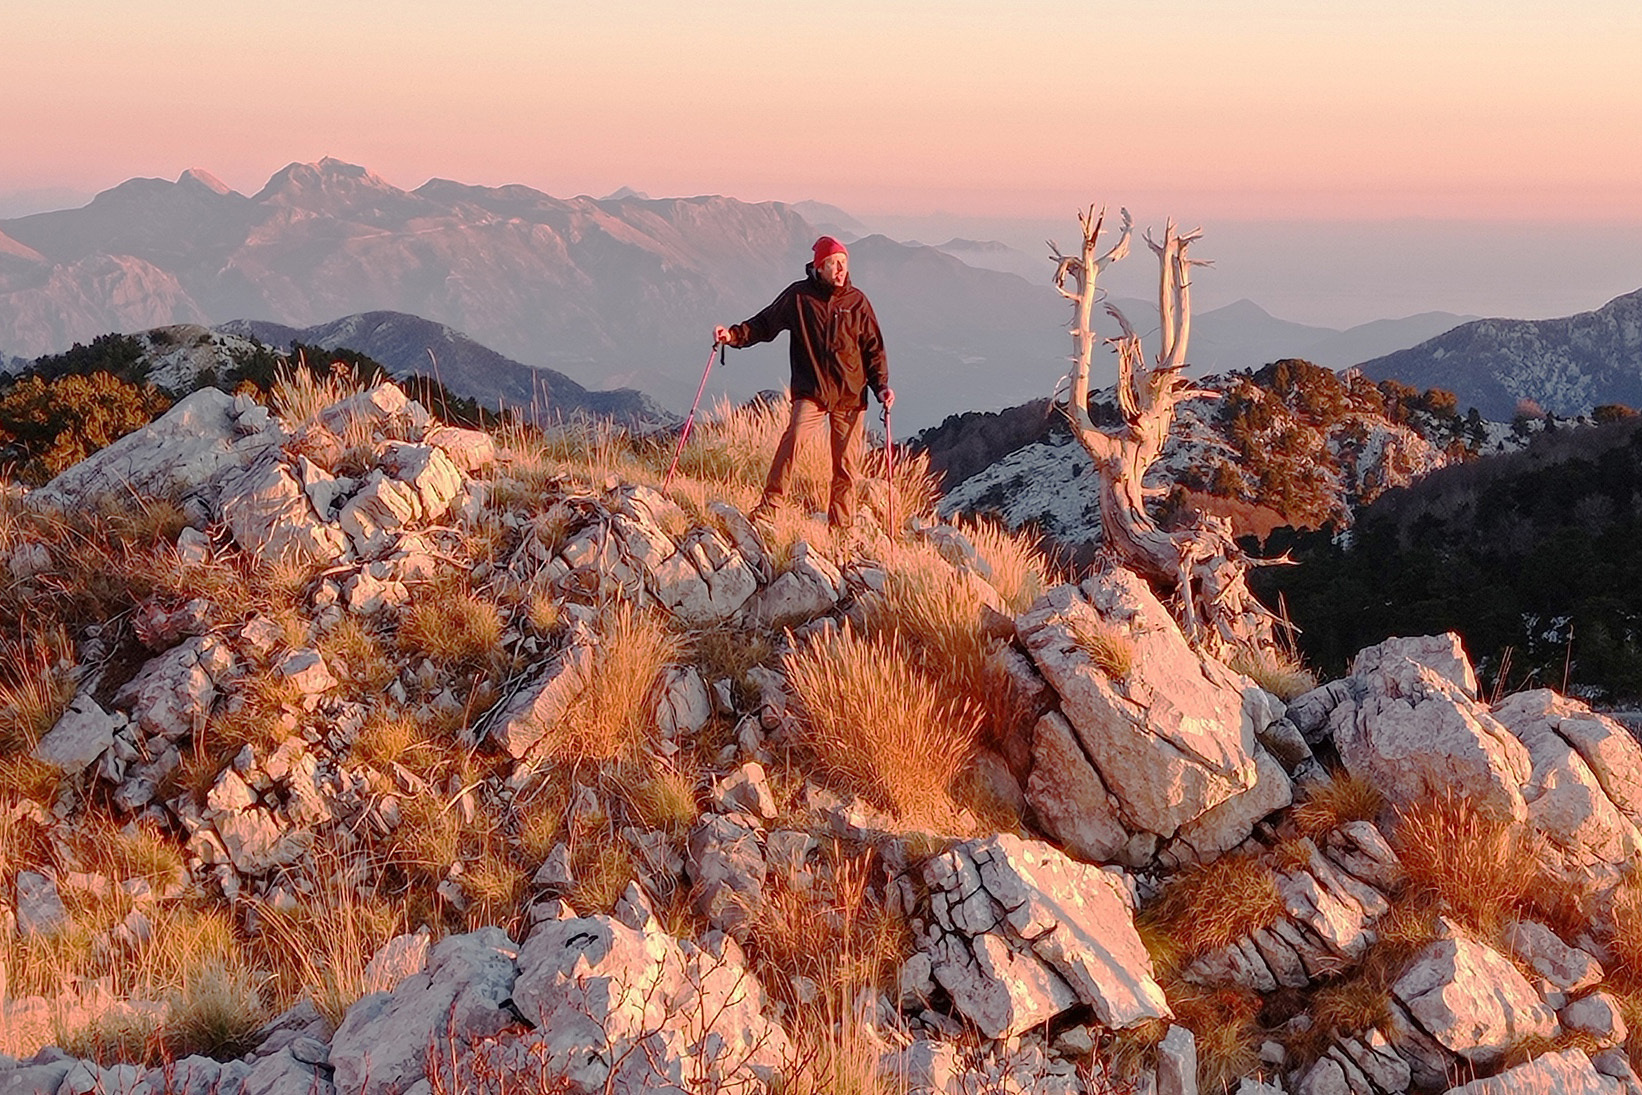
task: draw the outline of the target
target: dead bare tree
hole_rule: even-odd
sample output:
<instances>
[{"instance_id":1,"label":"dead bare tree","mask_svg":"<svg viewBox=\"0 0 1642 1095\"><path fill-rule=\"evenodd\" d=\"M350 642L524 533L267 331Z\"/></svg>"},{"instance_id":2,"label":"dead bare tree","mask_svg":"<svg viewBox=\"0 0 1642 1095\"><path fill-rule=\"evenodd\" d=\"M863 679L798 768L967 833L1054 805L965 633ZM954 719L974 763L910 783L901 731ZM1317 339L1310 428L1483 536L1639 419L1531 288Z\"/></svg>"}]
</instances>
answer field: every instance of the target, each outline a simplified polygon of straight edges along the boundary
<instances>
[{"instance_id":1,"label":"dead bare tree","mask_svg":"<svg viewBox=\"0 0 1642 1095\"><path fill-rule=\"evenodd\" d=\"M1083 237L1079 254L1062 255L1052 242L1056 289L1076 306L1071 331L1074 347L1065 410L1077 438L1093 460L1098 474L1103 550L1113 562L1139 572L1165 595L1173 595L1177 617L1190 640L1215 655L1227 655L1239 649L1260 650L1274 646L1273 616L1253 597L1244 578L1253 561L1236 546L1228 521L1204 515L1185 528L1164 531L1147 509L1147 500L1165 492L1144 485L1146 473L1162 454L1180 401L1219 397L1216 392L1195 387L1183 376L1191 324L1190 269L1206 263L1188 258L1188 248L1201 234L1200 228L1183 234L1168 220L1161 241L1144 236L1160 263L1159 296L1160 347L1155 362L1147 363L1140 338L1118 307L1105 306L1122 333L1106 340L1118 355L1117 401L1122 425L1106 429L1096 426L1089 413L1090 373L1098 340L1093 324L1093 309L1105 294L1097 285L1099 272L1128 254L1132 227L1128 210L1122 210L1119 239L1102 254L1098 245L1105 214L1092 209L1078 215Z\"/></svg>"}]
</instances>

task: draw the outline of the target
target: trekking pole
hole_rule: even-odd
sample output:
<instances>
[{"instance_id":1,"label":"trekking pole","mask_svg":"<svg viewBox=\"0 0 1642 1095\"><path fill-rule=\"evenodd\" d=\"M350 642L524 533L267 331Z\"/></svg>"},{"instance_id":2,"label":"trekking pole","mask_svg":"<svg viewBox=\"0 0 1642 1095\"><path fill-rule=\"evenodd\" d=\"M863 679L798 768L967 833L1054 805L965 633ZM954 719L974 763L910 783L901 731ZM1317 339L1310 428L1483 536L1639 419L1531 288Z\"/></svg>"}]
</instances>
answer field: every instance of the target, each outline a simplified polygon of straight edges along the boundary
<instances>
[{"instance_id":1,"label":"trekking pole","mask_svg":"<svg viewBox=\"0 0 1642 1095\"><path fill-rule=\"evenodd\" d=\"M721 366L724 362L725 343L715 341L709 354L700 384L690 411L685 423L673 458L664 480L663 490L666 491L675 472L684 447L687 441L716 354Z\"/></svg>"},{"instance_id":2,"label":"trekking pole","mask_svg":"<svg viewBox=\"0 0 1642 1095\"><path fill-rule=\"evenodd\" d=\"M894 504L895 490L893 478L893 443L891 431L890 409L888 405L882 405L882 416L885 435L887 510L888 531L892 542L897 532L894 517Z\"/></svg>"}]
</instances>

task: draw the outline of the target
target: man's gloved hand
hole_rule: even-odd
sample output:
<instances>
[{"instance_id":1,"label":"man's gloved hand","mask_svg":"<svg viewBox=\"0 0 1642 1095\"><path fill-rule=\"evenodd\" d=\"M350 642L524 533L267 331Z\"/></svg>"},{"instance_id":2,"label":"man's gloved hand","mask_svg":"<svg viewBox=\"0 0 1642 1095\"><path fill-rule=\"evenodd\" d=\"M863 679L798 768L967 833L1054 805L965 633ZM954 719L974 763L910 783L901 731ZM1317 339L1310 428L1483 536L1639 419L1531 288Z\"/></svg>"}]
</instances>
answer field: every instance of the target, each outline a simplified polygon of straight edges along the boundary
<instances>
[{"instance_id":1,"label":"man's gloved hand","mask_svg":"<svg viewBox=\"0 0 1642 1095\"><path fill-rule=\"evenodd\" d=\"M730 329L722 325L715 327L714 336L715 343L721 343L727 345L734 346L735 344L731 337Z\"/></svg>"},{"instance_id":2,"label":"man's gloved hand","mask_svg":"<svg viewBox=\"0 0 1642 1095\"><path fill-rule=\"evenodd\" d=\"M879 398L881 403L885 409L891 409L895 398L893 390L886 387L879 394Z\"/></svg>"}]
</instances>

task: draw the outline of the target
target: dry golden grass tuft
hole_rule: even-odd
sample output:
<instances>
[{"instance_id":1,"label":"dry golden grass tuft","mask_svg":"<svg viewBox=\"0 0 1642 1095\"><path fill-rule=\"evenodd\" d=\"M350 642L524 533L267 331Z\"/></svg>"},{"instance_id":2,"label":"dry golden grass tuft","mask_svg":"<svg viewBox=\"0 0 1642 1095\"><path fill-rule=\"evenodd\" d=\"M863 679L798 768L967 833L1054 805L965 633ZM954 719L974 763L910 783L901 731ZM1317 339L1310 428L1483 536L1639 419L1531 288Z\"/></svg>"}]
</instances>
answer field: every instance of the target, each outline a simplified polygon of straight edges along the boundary
<instances>
[{"instance_id":1,"label":"dry golden grass tuft","mask_svg":"<svg viewBox=\"0 0 1642 1095\"><path fill-rule=\"evenodd\" d=\"M1240 648L1227 662L1228 667L1251 678L1264 690L1288 702L1317 687L1316 675L1306 668L1298 654L1285 650L1262 649L1255 651Z\"/></svg>"},{"instance_id":2,"label":"dry golden grass tuft","mask_svg":"<svg viewBox=\"0 0 1642 1095\"><path fill-rule=\"evenodd\" d=\"M1026 530L1009 531L994 518L981 517L971 520L960 520L958 526L991 570L990 583L997 591L1009 612L1019 616L1053 583L1050 564L1040 545L1039 537Z\"/></svg>"},{"instance_id":3,"label":"dry golden grass tuft","mask_svg":"<svg viewBox=\"0 0 1642 1095\"><path fill-rule=\"evenodd\" d=\"M505 656L502 644L504 621L496 605L456 583L439 583L421 588L400 621L397 639L399 647L409 655L429 658L437 666L447 669L475 669L499 663Z\"/></svg>"},{"instance_id":4,"label":"dry golden grass tuft","mask_svg":"<svg viewBox=\"0 0 1642 1095\"><path fill-rule=\"evenodd\" d=\"M816 637L783 656L783 667L803 713L801 744L819 768L844 789L861 795L913 823L945 831L957 822L957 808L949 792L954 778L967 764L979 741L982 715L970 701L945 696L937 685L913 667L899 638L860 636L847 622L841 630Z\"/></svg>"},{"instance_id":5,"label":"dry golden grass tuft","mask_svg":"<svg viewBox=\"0 0 1642 1095\"><path fill-rule=\"evenodd\" d=\"M594 652L589 681L566 714L542 741L543 754L558 762L637 758L656 736L656 691L663 669L678 662L682 644L659 617L625 602L603 612L598 625L599 642Z\"/></svg>"},{"instance_id":6,"label":"dry golden grass tuft","mask_svg":"<svg viewBox=\"0 0 1642 1095\"><path fill-rule=\"evenodd\" d=\"M1524 906L1534 885L1545 883L1540 865L1542 840L1518 822L1481 811L1466 798L1449 794L1398 812L1397 821L1388 836L1405 869L1411 892L1433 901L1486 939L1496 939L1506 921Z\"/></svg>"},{"instance_id":7,"label":"dry golden grass tuft","mask_svg":"<svg viewBox=\"0 0 1642 1095\"><path fill-rule=\"evenodd\" d=\"M348 1007L362 995L365 968L371 956L387 940L405 930L401 906L366 883L367 864L327 846L314 854L313 889L293 909L279 910L260 903L255 906L263 928L253 942L253 954L272 971L273 994L282 1006L307 996L333 1024L339 1024Z\"/></svg>"},{"instance_id":8,"label":"dry golden grass tuft","mask_svg":"<svg viewBox=\"0 0 1642 1095\"><path fill-rule=\"evenodd\" d=\"M632 788L629 792L630 804L641 824L647 829L663 831L674 836L682 836L700 815L701 809L695 798L699 775L684 765L682 752L675 760L660 759L651 765L648 772L639 778L624 777L621 782Z\"/></svg>"},{"instance_id":9,"label":"dry golden grass tuft","mask_svg":"<svg viewBox=\"0 0 1642 1095\"><path fill-rule=\"evenodd\" d=\"M1039 713L1029 705L997 656L1007 642L987 632L987 620L991 611L984 581L958 572L929 544L900 547L888 554L883 592L863 598L866 635L877 638L900 638L909 657L940 693L975 709L981 715L981 741L995 746L1022 734Z\"/></svg>"},{"instance_id":10,"label":"dry golden grass tuft","mask_svg":"<svg viewBox=\"0 0 1642 1095\"><path fill-rule=\"evenodd\" d=\"M1617 962L1617 972L1631 983L1642 989L1642 873L1634 870L1624 876L1613 892L1611 910L1612 930L1609 942Z\"/></svg>"},{"instance_id":11,"label":"dry golden grass tuft","mask_svg":"<svg viewBox=\"0 0 1642 1095\"><path fill-rule=\"evenodd\" d=\"M637 864L630 846L610 827L602 827L572 834L570 845L573 883L565 898L580 916L609 913L637 873Z\"/></svg>"},{"instance_id":12,"label":"dry golden grass tuft","mask_svg":"<svg viewBox=\"0 0 1642 1095\"><path fill-rule=\"evenodd\" d=\"M1351 821L1376 821L1387 805L1382 793L1364 778L1346 773L1342 770L1332 773L1328 782L1309 784L1303 799L1294 807L1290 817L1302 836L1317 838Z\"/></svg>"},{"instance_id":13,"label":"dry golden grass tuft","mask_svg":"<svg viewBox=\"0 0 1642 1095\"><path fill-rule=\"evenodd\" d=\"M1127 680L1134 668L1135 650L1132 640L1118 629L1098 619L1080 619L1075 621L1072 630L1074 642L1102 672L1115 681Z\"/></svg>"},{"instance_id":14,"label":"dry golden grass tuft","mask_svg":"<svg viewBox=\"0 0 1642 1095\"><path fill-rule=\"evenodd\" d=\"M748 922L747 955L760 980L790 1012L811 1020L837 1019L827 1011L841 1000L853 1003L863 988L892 989L901 965L915 949L911 931L903 919L887 911L868 886L875 869L873 852L847 853L836 845L823 850L824 861L808 887L777 871L768 881L759 915ZM805 978L818 993L814 998L801 998L794 979Z\"/></svg>"},{"instance_id":15,"label":"dry golden grass tuft","mask_svg":"<svg viewBox=\"0 0 1642 1095\"><path fill-rule=\"evenodd\" d=\"M382 643L367 623L350 613L346 615L319 639L318 647L329 667L343 684L345 693L350 698L366 702L380 697L381 693L397 676L397 667L387 656Z\"/></svg>"},{"instance_id":16,"label":"dry golden grass tuft","mask_svg":"<svg viewBox=\"0 0 1642 1095\"><path fill-rule=\"evenodd\" d=\"M1142 926L1155 963L1166 975L1200 956L1230 944L1272 924L1285 913L1274 870L1255 856L1229 855L1206 865L1185 868L1169 882L1158 901L1141 912L1136 922Z\"/></svg>"},{"instance_id":17,"label":"dry golden grass tuft","mask_svg":"<svg viewBox=\"0 0 1642 1095\"><path fill-rule=\"evenodd\" d=\"M0 757L30 752L39 740L52 728L73 699L76 688L73 677L74 651L65 627L56 620L25 623L20 620L16 637L0 635Z\"/></svg>"},{"instance_id":18,"label":"dry golden grass tuft","mask_svg":"<svg viewBox=\"0 0 1642 1095\"><path fill-rule=\"evenodd\" d=\"M1258 1020L1262 1004L1261 997L1252 990L1236 986L1206 988L1181 981L1170 984L1168 996L1177 1023L1193 1031L1196 1040L1199 1089L1205 1091L1229 1091L1239 1078L1253 1074L1260 1066L1259 1048L1266 1035Z\"/></svg>"}]
</instances>

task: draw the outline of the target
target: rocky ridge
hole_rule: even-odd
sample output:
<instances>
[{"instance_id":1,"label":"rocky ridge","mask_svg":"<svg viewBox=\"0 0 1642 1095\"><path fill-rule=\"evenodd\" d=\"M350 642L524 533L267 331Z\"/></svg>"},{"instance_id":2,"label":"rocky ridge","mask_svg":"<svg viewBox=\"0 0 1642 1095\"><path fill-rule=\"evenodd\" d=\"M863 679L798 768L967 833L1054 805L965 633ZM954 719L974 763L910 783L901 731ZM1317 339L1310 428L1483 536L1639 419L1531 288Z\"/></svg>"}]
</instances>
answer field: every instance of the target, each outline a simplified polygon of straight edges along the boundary
<instances>
[{"instance_id":1,"label":"rocky ridge","mask_svg":"<svg viewBox=\"0 0 1642 1095\"><path fill-rule=\"evenodd\" d=\"M801 1064L800 974L779 985L761 955L760 925L791 891L837 892L848 877L825 846L864 848L877 866L865 885L911 940L894 977L849 1002L884 1079L913 1091L1108 1091L1111 1040L1135 1036L1148 1047L1132 1078L1146 1091L1199 1091L1199 1043L1215 1031L1190 1027L1187 986L1266 999L1277 1012L1380 960L1389 922L1409 953L1391 970L1383 1020L1313 1033L1306 1005L1281 1020L1304 1056L1273 1040L1236 1080L1240 1091L1385 1095L1406 1091L1642 1090L1626 1055L1612 930L1642 821L1642 749L1621 726L1549 691L1484 703L1457 637L1394 639L1359 654L1351 675L1285 702L1190 646L1144 581L1107 569L1049 591L1002 623L996 659L1037 717L977 760L995 798L1022 805L1020 831L921 831L809 774L778 799L770 772L807 717L779 669L763 666L739 683L681 662L658 678L650 714L657 750L695 750L714 724L728 729L695 791L702 808L679 833L628 826L634 875L605 910L566 904L577 866L563 843L536 864L525 915L512 925L438 923L384 942L337 1023L303 1000L256 1032L250 1052L224 1062L196 1056L158 1066L95 1063L47 1046L69 1008L163 1014L166 1000L94 998L89 985L11 999L0 971L0 1026L23 1059L0 1058L0 1092L180 1091L439 1092L529 1081L545 1090L651 1092L762 1091ZM54 802L16 801L9 822L52 834L105 798L120 819L168 833L185 848L182 871L156 885L71 871L66 856L8 874L0 891L0 938L25 947L72 931L79 891L129 886L133 911L99 945L138 948L165 907L204 902L255 922L312 889L319 847L338 833L396 833L429 798L470 819L497 802L521 809L555 771L554 746L599 657L601 620L621 604L651 604L685 627L747 626L790 644L826 641L881 588L897 562L886 548L779 545L724 502L695 518L648 486L550 480L522 507L522 484L488 435L444 426L389 384L288 424L257 404L207 389L28 497L35 508L88 506L113 484L168 484L188 522L169 549L181 569L239 562L302 573L300 626L199 597L144 601L129 624L145 654L124 680L105 680L114 632L97 626L78 636L79 692L31 752L64 779ZM404 626L480 528L510 531L508 552L482 565L497 587L540 593L554 606L548 627L516 621L503 639L521 668L462 731L495 764L476 781L435 788L404 763L359 749L370 711L324 638L363 621ZM1541 841L1540 865L1593 913L1582 931L1522 917L1498 937L1444 909L1414 944L1398 918L1416 868L1394 850L1406 817L1446 794ZM1245 935L1166 963L1146 947L1148 909L1219 864L1265 869L1276 903ZM177 783L215 719L251 704L269 681L279 690L268 735L204 770L196 793ZM1296 836L1290 806L1352 777L1377 789L1380 809ZM378 691L427 723L461 705L427 662L398 669ZM950 584L997 578L961 529L922 519L909 535L937 551ZM439 899L454 911L482 908L483 884L462 858L436 864ZM24 539L6 548L16 582L49 572L51 546ZM605 811L592 787L576 785L566 815ZM679 894L695 918L683 930L660 915ZM1088 637L1097 632L1131 653L1121 666ZM364 461L344 457L342 439L365 436ZM1553 1048L1522 1064L1512 1055L1534 1044Z\"/></svg>"}]
</instances>

